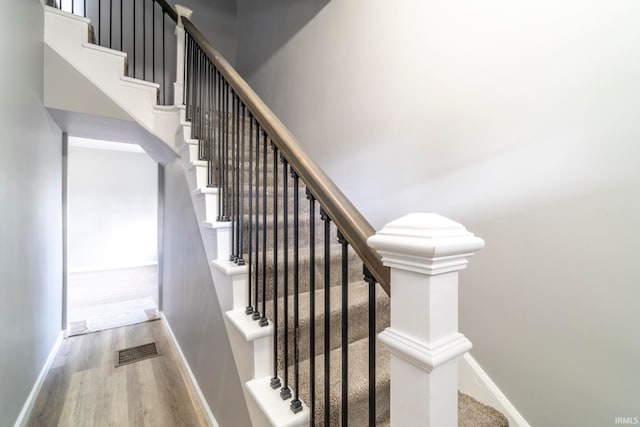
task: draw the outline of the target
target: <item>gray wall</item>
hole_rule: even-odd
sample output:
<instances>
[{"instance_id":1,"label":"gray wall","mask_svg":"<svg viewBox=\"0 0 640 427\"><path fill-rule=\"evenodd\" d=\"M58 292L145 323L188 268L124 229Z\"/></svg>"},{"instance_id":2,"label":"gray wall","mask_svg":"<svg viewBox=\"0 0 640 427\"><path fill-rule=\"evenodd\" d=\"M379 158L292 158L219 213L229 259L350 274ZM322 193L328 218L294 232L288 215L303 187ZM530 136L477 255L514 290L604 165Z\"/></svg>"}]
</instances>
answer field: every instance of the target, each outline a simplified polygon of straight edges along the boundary
<instances>
[{"instance_id":1,"label":"gray wall","mask_svg":"<svg viewBox=\"0 0 640 427\"><path fill-rule=\"evenodd\" d=\"M640 217L640 122L637 118L640 105L639 5L636 1L599 2L545 1L528 4L498 0L485 1L431 2L403 0L391 2L345 1L238 0L238 69L312 155L378 229L388 221L412 211L435 211L459 221L487 240L487 245L463 274L460 294L461 329L474 343L473 355L532 426L613 426L615 416L640 416L640 343L638 339L640 283L634 234Z\"/></svg>"},{"instance_id":2,"label":"gray wall","mask_svg":"<svg viewBox=\"0 0 640 427\"><path fill-rule=\"evenodd\" d=\"M171 5L180 4L193 10L193 14L191 20L212 44L225 58L230 64L235 65L237 44L236 35L236 27L237 23L236 19L236 5L235 0L168 0Z\"/></svg>"},{"instance_id":3,"label":"gray wall","mask_svg":"<svg viewBox=\"0 0 640 427\"><path fill-rule=\"evenodd\" d=\"M62 295L62 234L61 133L51 120L42 105L43 57L43 17L42 6L38 0L12 2L11 13L0 13L0 50L4 59L0 71L0 129L2 133L0 161L0 287L0 327L3 334L0 349L0 425L6 426L13 425L50 352L61 329Z\"/></svg>"},{"instance_id":4,"label":"gray wall","mask_svg":"<svg viewBox=\"0 0 640 427\"><path fill-rule=\"evenodd\" d=\"M177 159L165 165L163 250L164 254L163 275L163 311L214 414L221 427L232 426L250 426L250 420L225 327L223 313L221 312L201 238L181 160Z\"/></svg>"}]
</instances>

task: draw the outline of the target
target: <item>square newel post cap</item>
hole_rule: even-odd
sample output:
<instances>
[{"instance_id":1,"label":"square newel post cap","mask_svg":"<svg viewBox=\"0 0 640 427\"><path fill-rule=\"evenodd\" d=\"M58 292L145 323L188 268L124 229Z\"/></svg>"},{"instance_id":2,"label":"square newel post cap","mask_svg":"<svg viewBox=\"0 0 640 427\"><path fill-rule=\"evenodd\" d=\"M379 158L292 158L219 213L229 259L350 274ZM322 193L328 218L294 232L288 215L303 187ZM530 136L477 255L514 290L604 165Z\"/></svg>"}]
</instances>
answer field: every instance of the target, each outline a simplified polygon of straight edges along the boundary
<instances>
[{"instance_id":1,"label":"square newel post cap","mask_svg":"<svg viewBox=\"0 0 640 427\"><path fill-rule=\"evenodd\" d=\"M182 23L180 18L183 17L183 16L190 20L193 13L193 11L187 7L176 3L175 8L177 13L179 17L177 24L178 26L182 26Z\"/></svg>"},{"instance_id":2,"label":"square newel post cap","mask_svg":"<svg viewBox=\"0 0 640 427\"><path fill-rule=\"evenodd\" d=\"M430 213L412 213L386 224L382 229L368 239L368 245L377 250L381 256L385 266L431 275L441 274L464 269L471 255L484 247L484 241L470 232L462 225L438 214Z\"/></svg>"}]
</instances>

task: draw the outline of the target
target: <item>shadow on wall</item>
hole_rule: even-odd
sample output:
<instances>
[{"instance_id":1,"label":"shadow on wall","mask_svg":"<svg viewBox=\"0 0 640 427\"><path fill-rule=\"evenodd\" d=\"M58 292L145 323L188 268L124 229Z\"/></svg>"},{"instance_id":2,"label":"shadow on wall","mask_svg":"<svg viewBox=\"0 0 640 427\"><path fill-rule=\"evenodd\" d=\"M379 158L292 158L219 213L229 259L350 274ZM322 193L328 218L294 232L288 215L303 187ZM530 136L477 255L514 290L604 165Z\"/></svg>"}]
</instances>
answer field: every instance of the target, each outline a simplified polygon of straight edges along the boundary
<instances>
[{"instance_id":1,"label":"shadow on wall","mask_svg":"<svg viewBox=\"0 0 640 427\"><path fill-rule=\"evenodd\" d=\"M244 52L235 67L247 78L292 38L310 21L323 10L330 0L236 0L238 15L238 48ZM243 43L243 40L254 40L259 38L262 42L258 45ZM284 22L282 17L286 17Z\"/></svg>"}]
</instances>

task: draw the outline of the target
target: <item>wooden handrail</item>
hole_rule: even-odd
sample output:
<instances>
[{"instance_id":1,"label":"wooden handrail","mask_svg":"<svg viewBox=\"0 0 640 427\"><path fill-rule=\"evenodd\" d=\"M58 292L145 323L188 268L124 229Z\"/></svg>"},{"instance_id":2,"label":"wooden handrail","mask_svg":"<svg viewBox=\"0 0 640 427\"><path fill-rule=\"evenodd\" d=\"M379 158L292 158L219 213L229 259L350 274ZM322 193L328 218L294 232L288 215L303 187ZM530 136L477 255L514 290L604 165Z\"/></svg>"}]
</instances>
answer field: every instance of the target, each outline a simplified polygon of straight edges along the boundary
<instances>
[{"instance_id":1,"label":"wooden handrail","mask_svg":"<svg viewBox=\"0 0 640 427\"><path fill-rule=\"evenodd\" d=\"M172 6L167 3L166 0L155 0L161 7L169 16L176 24L178 20L178 13L174 10Z\"/></svg>"},{"instance_id":2,"label":"wooden handrail","mask_svg":"<svg viewBox=\"0 0 640 427\"><path fill-rule=\"evenodd\" d=\"M390 270L382 264L381 256L367 244L367 240L376 231L337 186L302 149L296 139L239 74L186 17L182 17L182 22L186 31L200 46L204 52L223 76L273 142L313 195L363 262L366 267L386 292L390 295Z\"/></svg>"}]
</instances>

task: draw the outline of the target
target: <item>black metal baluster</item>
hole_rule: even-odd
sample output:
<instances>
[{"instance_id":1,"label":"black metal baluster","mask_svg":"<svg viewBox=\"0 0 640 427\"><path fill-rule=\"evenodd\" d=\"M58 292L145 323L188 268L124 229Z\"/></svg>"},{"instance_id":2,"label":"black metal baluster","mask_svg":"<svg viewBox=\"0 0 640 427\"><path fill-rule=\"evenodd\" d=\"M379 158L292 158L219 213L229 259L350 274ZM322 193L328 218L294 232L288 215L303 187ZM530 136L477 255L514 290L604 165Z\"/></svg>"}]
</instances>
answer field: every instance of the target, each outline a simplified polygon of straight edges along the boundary
<instances>
[{"instance_id":1,"label":"black metal baluster","mask_svg":"<svg viewBox=\"0 0 640 427\"><path fill-rule=\"evenodd\" d=\"M342 281L341 285L342 295L341 301L342 307L342 311L341 315L342 319L341 336L342 340L341 357L342 366L341 373L342 378L341 385L341 411L342 425L347 427L348 417L348 243L340 231L338 231L338 240L342 247L341 262L342 260Z\"/></svg>"},{"instance_id":2,"label":"black metal baluster","mask_svg":"<svg viewBox=\"0 0 640 427\"><path fill-rule=\"evenodd\" d=\"M309 352L310 356L310 423L312 427L315 423L315 406L316 402L315 391L315 342L316 338L315 323L315 234L315 198L307 187L306 195L309 202L310 216L309 235L310 241L309 245L310 249L309 279L310 299L310 348Z\"/></svg>"},{"instance_id":3,"label":"black metal baluster","mask_svg":"<svg viewBox=\"0 0 640 427\"><path fill-rule=\"evenodd\" d=\"M241 247L241 241L242 237L241 233L242 225L242 220L240 214L241 191L240 180L241 182L240 175L242 163L240 162L241 156L240 146L241 144L241 118L244 119L240 114L242 110L240 97L236 95L237 99L236 139L236 160L234 164L235 181L236 185L235 192L235 206L236 228L236 245L235 249L236 257L235 262L239 265L242 258Z\"/></svg>"},{"instance_id":4,"label":"black metal baluster","mask_svg":"<svg viewBox=\"0 0 640 427\"><path fill-rule=\"evenodd\" d=\"M218 106L217 111L218 122L217 123L217 150L218 154L217 169L218 204L218 212L217 221L223 221L223 202L222 198L224 194L222 189L223 183L222 175L223 171L222 162L223 164L223 128L223 93L224 87L219 70L217 73L217 84L216 84L218 93L217 102Z\"/></svg>"},{"instance_id":5,"label":"black metal baluster","mask_svg":"<svg viewBox=\"0 0 640 427\"><path fill-rule=\"evenodd\" d=\"M187 33L185 41L186 54L185 67L184 90L185 117L187 121L191 121L191 117L190 92L190 86L192 83L192 41L191 37ZM135 66L135 59L134 61L134 68ZM134 72L134 78L135 76L135 70Z\"/></svg>"},{"instance_id":6,"label":"black metal baluster","mask_svg":"<svg viewBox=\"0 0 640 427\"><path fill-rule=\"evenodd\" d=\"M241 154L241 158L239 162L240 166L238 173L239 178L239 182L238 186L240 195L239 199L238 220L238 232L239 234L238 239L239 241L237 265L241 266L245 265L244 254L244 240L243 242L244 216L245 190L245 140L246 106L241 102L241 108L242 112L241 116L242 120L241 133L241 137L239 151Z\"/></svg>"},{"instance_id":7,"label":"black metal baluster","mask_svg":"<svg viewBox=\"0 0 640 427\"><path fill-rule=\"evenodd\" d=\"M208 138L210 123L210 106L209 89L211 77L210 74L210 63L208 58L205 55L202 86L203 84L203 90L202 105L204 122L202 126L202 132L201 137L203 141L203 158L207 163L206 187L210 187L211 183L209 179L210 174L209 171L209 138Z\"/></svg>"},{"instance_id":8,"label":"black metal baluster","mask_svg":"<svg viewBox=\"0 0 640 427\"><path fill-rule=\"evenodd\" d=\"M198 47L194 52L194 59L193 57L194 65L193 70L194 72L192 76L193 80L192 89L192 109L191 138L196 139L198 135L199 126L198 117L199 119L198 98L198 92L200 76L200 61L202 54L201 50Z\"/></svg>"},{"instance_id":9,"label":"black metal baluster","mask_svg":"<svg viewBox=\"0 0 640 427\"><path fill-rule=\"evenodd\" d=\"M113 30L112 32L113 15L112 0L109 0L109 48L112 48L112 36Z\"/></svg>"},{"instance_id":10,"label":"black metal baluster","mask_svg":"<svg viewBox=\"0 0 640 427\"><path fill-rule=\"evenodd\" d=\"M202 50L198 49L196 51L195 64L194 68L195 74L193 80L193 106L192 110L193 120L191 123L192 138L196 139L200 139L200 122L201 124L200 115L200 79L202 78L200 65L202 62ZM200 156L200 143L198 143L198 159Z\"/></svg>"},{"instance_id":11,"label":"black metal baluster","mask_svg":"<svg viewBox=\"0 0 640 427\"><path fill-rule=\"evenodd\" d=\"M224 110L223 117L224 120L223 125L224 157L223 162L223 168L224 172L223 177L224 182L223 187L224 192L223 199L223 221L230 221L229 208L229 163L229 96L230 86L226 80L224 81L223 102L223 106Z\"/></svg>"},{"instance_id":12,"label":"black metal baluster","mask_svg":"<svg viewBox=\"0 0 640 427\"><path fill-rule=\"evenodd\" d=\"M120 0L120 10L119 8L120 14L120 50L123 51L124 51L123 44L123 0Z\"/></svg>"},{"instance_id":13,"label":"black metal baluster","mask_svg":"<svg viewBox=\"0 0 640 427\"><path fill-rule=\"evenodd\" d=\"M200 151L199 156L199 160L204 159L204 147L202 135L203 135L204 119L203 90L204 82L206 81L205 68L205 55L204 51L200 50L199 61L198 66L199 74L197 83L198 87L197 108L198 115L199 119L198 118L197 139L198 137Z\"/></svg>"},{"instance_id":14,"label":"black metal baluster","mask_svg":"<svg viewBox=\"0 0 640 427\"><path fill-rule=\"evenodd\" d=\"M220 78L220 124L219 128L220 146L220 160L219 164L220 174L220 181L218 186L220 205L220 209L219 213L220 217L219 221L225 221L226 211L226 204L225 199L226 195L225 166L226 157L225 150L226 143L225 142L226 134L225 130L226 122L226 105L225 107L227 85L221 75Z\"/></svg>"},{"instance_id":15,"label":"black metal baluster","mask_svg":"<svg viewBox=\"0 0 640 427\"><path fill-rule=\"evenodd\" d=\"M195 108L196 91L196 87L198 76L198 71L197 62L199 54L195 41L192 41L193 45L192 56L191 60L192 62L191 72L190 97L190 110L191 132L190 138L193 139L195 138L197 122L196 116L197 112Z\"/></svg>"},{"instance_id":16,"label":"black metal baluster","mask_svg":"<svg viewBox=\"0 0 640 427\"><path fill-rule=\"evenodd\" d=\"M203 160L207 160L207 179L206 186L211 187L209 168L209 138L208 138L211 119L210 114L210 108L209 87L211 79L210 70L210 60L205 56L204 65L203 91L202 108L203 112L202 117L203 117L202 132L201 137L203 141Z\"/></svg>"},{"instance_id":17,"label":"black metal baluster","mask_svg":"<svg viewBox=\"0 0 640 427\"><path fill-rule=\"evenodd\" d=\"M325 211L321 207L320 211L321 219L324 223L324 289L325 293L324 308L324 406L324 419L325 425L330 425L330 314L330 225L331 220Z\"/></svg>"},{"instance_id":18,"label":"black metal baluster","mask_svg":"<svg viewBox=\"0 0 640 427\"><path fill-rule=\"evenodd\" d=\"M72 0L72 5L71 10L72 8L72 14L76 13L75 12L75 0ZM62 1L61 2L62 4Z\"/></svg>"},{"instance_id":19,"label":"black metal baluster","mask_svg":"<svg viewBox=\"0 0 640 427\"><path fill-rule=\"evenodd\" d=\"M291 398L291 392L288 381L289 353L288 337L289 332L288 303L288 299L289 271L288 267L289 259L288 255L289 239L288 228L289 230L288 219L289 210L288 205L288 163L282 154L280 156L283 163L283 250L283 319L283 332L284 378L283 376L284 383L280 393L281 398L284 400Z\"/></svg>"},{"instance_id":20,"label":"black metal baluster","mask_svg":"<svg viewBox=\"0 0 640 427\"><path fill-rule=\"evenodd\" d=\"M189 54L190 40L190 35L187 33L185 33L184 49L185 55L185 61L183 73L183 98L182 96L183 101L183 105L186 105L187 91L188 83L187 76L187 72L189 57L188 52Z\"/></svg>"},{"instance_id":21,"label":"black metal baluster","mask_svg":"<svg viewBox=\"0 0 640 427\"><path fill-rule=\"evenodd\" d=\"M146 0L142 0L143 10L142 18L143 28L143 75L142 79L146 81Z\"/></svg>"},{"instance_id":22,"label":"black metal baluster","mask_svg":"<svg viewBox=\"0 0 640 427\"><path fill-rule=\"evenodd\" d=\"M236 226L237 226L235 213L236 183L235 165L236 163L236 130L237 116L236 112L237 106L237 97L234 91L231 90L232 99L231 120L231 195L231 213L230 217L231 223L230 233L231 237L231 244L229 260L234 263L237 258L236 250L237 230Z\"/></svg>"},{"instance_id":23,"label":"black metal baluster","mask_svg":"<svg viewBox=\"0 0 640 427\"><path fill-rule=\"evenodd\" d=\"M296 413L302 411L302 403L299 398L299 307L299 218L299 178L297 173L291 168L291 173L294 183L294 198L293 202L294 218L294 245L293 249L294 277L294 356L294 382L295 394L290 406L291 412Z\"/></svg>"},{"instance_id":24,"label":"black metal baluster","mask_svg":"<svg viewBox=\"0 0 640 427\"><path fill-rule=\"evenodd\" d=\"M253 125L254 121L253 116L249 111L249 190L248 199L249 197L248 229L248 291L247 295L248 299L247 306L245 312L248 316L253 313L252 298L252 282L253 254L252 256L253 248L253 224L252 220L253 216L253 165Z\"/></svg>"},{"instance_id":25,"label":"black metal baluster","mask_svg":"<svg viewBox=\"0 0 640 427\"><path fill-rule=\"evenodd\" d=\"M216 185L215 178L216 163L215 162L216 157L215 142L215 104L216 95L215 90L216 87L215 82L215 67L209 60L209 72L210 78L208 79L209 83L209 121L208 132L207 132L209 141L208 148L208 181L209 187L213 187Z\"/></svg>"},{"instance_id":26,"label":"black metal baluster","mask_svg":"<svg viewBox=\"0 0 640 427\"><path fill-rule=\"evenodd\" d=\"M198 75L197 88L196 109L198 117L197 137L200 143L199 145L204 148L202 143L200 142L202 139L203 124L204 120L203 119L204 115L202 98L203 100L203 92L202 90L205 79L204 72L204 62L205 54L201 49L198 59ZM200 158L204 157L202 152L200 154Z\"/></svg>"},{"instance_id":27,"label":"black metal baluster","mask_svg":"<svg viewBox=\"0 0 640 427\"><path fill-rule=\"evenodd\" d=\"M268 321L266 315L266 277L267 273L266 270L267 258L266 260L267 249L266 245L267 241L267 145L267 135L263 128L263 206L262 213L263 211L262 219L263 223L262 230L262 236L263 242L262 247L263 251L262 256L262 316L259 323L261 327L268 326Z\"/></svg>"},{"instance_id":28,"label":"black metal baluster","mask_svg":"<svg viewBox=\"0 0 640 427\"><path fill-rule=\"evenodd\" d=\"M136 75L136 71L135 73L136 65L136 0L132 0L133 10L133 32L132 36L133 38L133 76L135 79ZM185 39L185 43L186 43L186 39L189 38L188 34ZM186 80L186 74L185 76L185 82Z\"/></svg>"},{"instance_id":29,"label":"black metal baluster","mask_svg":"<svg viewBox=\"0 0 640 427\"><path fill-rule=\"evenodd\" d=\"M97 44L100 45L101 45L101 0L99 0L98 3L98 40Z\"/></svg>"},{"instance_id":30,"label":"black metal baluster","mask_svg":"<svg viewBox=\"0 0 640 427\"><path fill-rule=\"evenodd\" d=\"M376 379L376 299L375 295L376 287L376 280L367 268L363 267L364 279L368 284L368 302L369 306L368 317L368 357L369 393L368 399L369 401L369 426L374 427L376 423L376 391L375 387Z\"/></svg>"},{"instance_id":31,"label":"black metal baluster","mask_svg":"<svg viewBox=\"0 0 640 427\"><path fill-rule=\"evenodd\" d=\"M83 5L83 16L86 17L87 17L87 13L86 0L84 0Z\"/></svg>"},{"instance_id":32,"label":"black metal baluster","mask_svg":"<svg viewBox=\"0 0 640 427\"><path fill-rule=\"evenodd\" d=\"M156 9L155 4L155 0L152 0L152 55L152 81L154 82L156 81L155 66L155 50L156 52L155 45L156 38L155 25L155 13Z\"/></svg>"},{"instance_id":33,"label":"black metal baluster","mask_svg":"<svg viewBox=\"0 0 640 427\"><path fill-rule=\"evenodd\" d=\"M162 13L162 73L163 77L162 82L162 89L163 93L164 105L168 105L167 96L167 90L168 86L166 79L166 71L165 48L165 42L166 34L165 29L166 13L163 8Z\"/></svg>"},{"instance_id":34,"label":"black metal baluster","mask_svg":"<svg viewBox=\"0 0 640 427\"><path fill-rule=\"evenodd\" d=\"M198 97L198 92L200 76L200 61L202 53L198 46L195 44L196 48L194 51L194 66L193 68L194 72L192 76L193 80L192 91L192 126L191 124L192 136L191 134L192 139L197 139L199 128L199 120Z\"/></svg>"},{"instance_id":35,"label":"black metal baluster","mask_svg":"<svg viewBox=\"0 0 640 427\"><path fill-rule=\"evenodd\" d=\"M273 231L274 235L273 240L273 293L272 297L273 305L273 323L274 327L273 344L273 376L270 383L272 389L276 389L282 386L278 373L278 157L279 153L275 143L271 142L271 147L273 151L273 213Z\"/></svg>"},{"instance_id":36,"label":"black metal baluster","mask_svg":"<svg viewBox=\"0 0 640 427\"><path fill-rule=\"evenodd\" d=\"M255 257L254 288L255 293L254 306L254 310L252 318L255 322L261 318L259 310L259 232L259 224L260 190L260 163L259 159L260 149L260 126L256 121L255 138L256 144L255 153L256 157L255 176Z\"/></svg>"}]
</instances>

